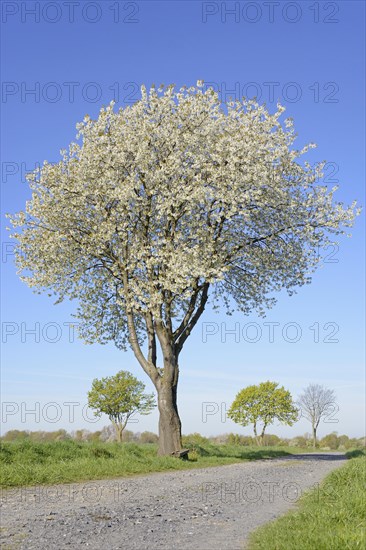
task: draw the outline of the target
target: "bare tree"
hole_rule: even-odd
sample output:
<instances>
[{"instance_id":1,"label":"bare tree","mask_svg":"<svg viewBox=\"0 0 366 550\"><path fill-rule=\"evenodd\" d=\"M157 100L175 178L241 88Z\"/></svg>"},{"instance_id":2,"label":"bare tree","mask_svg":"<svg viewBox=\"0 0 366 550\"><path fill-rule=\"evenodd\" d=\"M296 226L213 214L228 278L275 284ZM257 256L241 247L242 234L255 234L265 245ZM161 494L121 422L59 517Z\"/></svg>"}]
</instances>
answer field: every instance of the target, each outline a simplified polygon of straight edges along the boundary
<instances>
[{"instance_id":1,"label":"bare tree","mask_svg":"<svg viewBox=\"0 0 366 550\"><path fill-rule=\"evenodd\" d=\"M321 419L331 412L336 398L334 391L317 384L310 384L299 397L296 404L300 407L302 415L312 423L313 447L316 447L317 439L317 429Z\"/></svg>"}]
</instances>

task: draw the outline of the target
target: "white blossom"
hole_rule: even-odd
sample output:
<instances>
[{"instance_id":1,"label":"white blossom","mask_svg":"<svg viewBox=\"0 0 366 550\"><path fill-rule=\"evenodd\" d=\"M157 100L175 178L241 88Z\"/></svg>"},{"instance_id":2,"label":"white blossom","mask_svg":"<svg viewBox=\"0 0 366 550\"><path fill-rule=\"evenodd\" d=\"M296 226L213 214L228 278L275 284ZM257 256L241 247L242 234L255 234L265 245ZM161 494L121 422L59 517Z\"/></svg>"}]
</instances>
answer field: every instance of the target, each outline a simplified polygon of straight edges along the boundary
<instances>
[{"instance_id":1,"label":"white blossom","mask_svg":"<svg viewBox=\"0 0 366 550\"><path fill-rule=\"evenodd\" d=\"M82 334L86 341L106 342L112 339L121 347L126 346L128 331L126 312L133 312L139 340L146 334L146 315L150 312L154 321L161 321L170 332L180 326L189 327L206 287L215 307L222 302L231 313L234 302L245 314L255 308L261 314L274 303L274 292L284 288L290 293L310 280L309 276L319 262L318 248L353 224L356 204L346 207L332 199L335 191L314 183L321 177L322 164L313 166L298 159L315 144L308 144L299 151L292 148L295 137L292 118L279 122L285 107L278 105L274 115L253 100L233 101L223 107L214 89L203 90L203 81L198 81L196 86L175 91L174 86L147 89L142 87L142 99L133 105L114 111L114 102L101 109L96 121L87 116L77 126L79 140L61 153L61 160L55 164L46 163L28 177L33 194L24 211L10 217L19 243L17 261L23 280L37 291L52 290L60 301L66 297L79 300L77 315L82 322Z\"/></svg>"}]
</instances>

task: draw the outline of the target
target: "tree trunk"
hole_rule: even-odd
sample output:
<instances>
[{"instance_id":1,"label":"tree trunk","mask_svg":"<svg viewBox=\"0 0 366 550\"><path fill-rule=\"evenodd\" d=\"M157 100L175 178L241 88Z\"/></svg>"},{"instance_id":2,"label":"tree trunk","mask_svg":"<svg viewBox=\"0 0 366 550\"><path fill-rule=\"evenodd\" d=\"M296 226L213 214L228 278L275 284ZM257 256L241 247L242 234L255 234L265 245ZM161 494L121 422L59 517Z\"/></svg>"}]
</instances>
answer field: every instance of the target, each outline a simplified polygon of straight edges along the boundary
<instances>
[{"instance_id":1,"label":"tree trunk","mask_svg":"<svg viewBox=\"0 0 366 550\"><path fill-rule=\"evenodd\" d=\"M316 426L313 425L312 429L313 435L313 448L316 448L317 444L317 440L316 433L317 429Z\"/></svg>"},{"instance_id":2,"label":"tree trunk","mask_svg":"<svg viewBox=\"0 0 366 550\"><path fill-rule=\"evenodd\" d=\"M155 317L150 311L144 315L148 340L148 354L146 358L141 349L135 323L136 319L131 307L126 308L129 341L136 358L153 383L157 391L158 397L159 423L159 442L158 455L170 455L182 449L181 436L181 425L177 405L177 390L179 370L178 365L178 357L186 340L189 336L205 308L208 298L209 283L199 284L198 276L192 289L192 293L187 310L179 326L174 331L171 314L173 298L172 292L164 293L165 316L160 307L160 314ZM157 340L158 338L163 356L163 369L157 367ZM126 293L126 303L129 302L128 291L129 283L127 269L123 273L123 286Z\"/></svg>"},{"instance_id":3,"label":"tree trunk","mask_svg":"<svg viewBox=\"0 0 366 550\"><path fill-rule=\"evenodd\" d=\"M157 391L157 396L159 415L159 440L158 455L170 455L182 449L181 438L181 423L178 412L177 403L177 389L179 372L178 361L179 350L174 344L168 334L162 328L161 322L155 323L163 357L163 369L156 368L156 351L155 334L150 326L152 332L149 336L149 359L150 363L143 357L141 352L136 343L137 338L133 326L132 321L130 321L131 330L135 339L131 339L131 344L134 348L135 354L146 372L150 377Z\"/></svg>"},{"instance_id":4,"label":"tree trunk","mask_svg":"<svg viewBox=\"0 0 366 550\"><path fill-rule=\"evenodd\" d=\"M257 428L256 423L254 423L253 428L254 433L256 442L258 447L259 445L260 447L261 443L260 438L257 433Z\"/></svg>"},{"instance_id":5,"label":"tree trunk","mask_svg":"<svg viewBox=\"0 0 366 550\"><path fill-rule=\"evenodd\" d=\"M122 435L123 429L122 429L116 424L115 423L116 438L117 442L121 443L122 441Z\"/></svg>"},{"instance_id":6,"label":"tree trunk","mask_svg":"<svg viewBox=\"0 0 366 550\"><path fill-rule=\"evenodd\" d=\"M159 442L158 455L170 455L176 451L180 451L182 448L181 437L181 423L178 412L177 403L177 381L172 385L165 383L162 379L158 392L159 426Z\"/></svg>"},{"instance_id":7,"label":"tree trunk","mask_svg":"<svg viewBox=\"0 0 366 550\"><path fill-rule=\"evenodd\" d=\"M264 424L260 437L260 445L263 446L264 444L264 439L265 431L267 426L268 425Z\"/></svg>"}]
</instances>

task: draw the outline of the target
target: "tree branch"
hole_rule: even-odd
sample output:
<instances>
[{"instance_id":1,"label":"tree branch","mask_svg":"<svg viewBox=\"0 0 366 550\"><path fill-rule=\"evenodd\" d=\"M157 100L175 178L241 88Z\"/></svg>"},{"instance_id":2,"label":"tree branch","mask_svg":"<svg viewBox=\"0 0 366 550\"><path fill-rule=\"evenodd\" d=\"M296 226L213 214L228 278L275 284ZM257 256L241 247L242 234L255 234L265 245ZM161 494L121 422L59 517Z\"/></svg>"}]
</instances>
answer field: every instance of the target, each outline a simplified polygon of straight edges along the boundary
<instances>
[{"instance_id":1,"label":"tree branch","mask_svg":"<svg viewBox=\"0 0 366 550\"><path fill-rule=\"evenodd\" d=\"M143 369L148 375L156 387L160 375L155 365L151 362L147 360L143 354L140 346L138 340L137 333L135 325L135 321L133 313L129 306L127 294L128 290L128 278L127 273L128 272L124 271L123 276L123 287L125 295L126 307L126 311L128 331L128 338L132 349L134 353L136 358L139 362Z\"/></svg>"},{"instance_id":2,"label":"tree branch","mask_svg":"<svg viewBox=\"0 0 366 550\"><path fill-rule=\"evenodd\" d=\"M154 327L153 316L149 311L145 316L145 321L147 330L148 338L148 361L156 367L157 356L156 341L156 337Z\"/></svg>"},{"instance_id":3,"label":"tree branch","mask_svg":"<svg viewBox=\"0 0 366 550\"><path fill-rule=\"evenodd\" d=\"M192 329L193 329L204 310L207 302L208 296L209 283L205 283L202 288L202 292L200 302L198 307L196 311L193 315L190 320L187 324L185 329L180 335L178 339L175 344L176 355L178 356L182 348L184 343L187 339L191 333Z\"/></svg>"}]
</instances>

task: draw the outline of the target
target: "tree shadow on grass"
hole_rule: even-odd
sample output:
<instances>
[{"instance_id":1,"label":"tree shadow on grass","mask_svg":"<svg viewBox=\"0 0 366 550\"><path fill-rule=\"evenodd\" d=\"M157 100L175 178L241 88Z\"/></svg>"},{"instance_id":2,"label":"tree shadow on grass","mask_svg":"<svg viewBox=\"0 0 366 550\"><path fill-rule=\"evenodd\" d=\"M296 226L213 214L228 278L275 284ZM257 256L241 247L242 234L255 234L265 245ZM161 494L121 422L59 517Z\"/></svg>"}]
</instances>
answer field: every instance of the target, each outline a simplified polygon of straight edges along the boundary
<instances>
[{"instance_id":1,"label":"tree shadow on grass","mask_svg":"<svg viewBox=\"0 0 366 550\"><path fill-rule=\"evenodd\" d=\"M189 447L191 451L194 451L202 457L236 458L243 460L254 460L290 456L294 456L289 452L284 450L263 448L253 449L244 448L242 449L231 449L224 446L214 446L205 448L205 447L198 445Z\"/></svg>"},{"instance_id":2,"label":"tree shadow on grass","mask_svg":"<svg viewBox=\"0 0 366 550\"><path fill-rule=\"evenodd\" d=\"M347 457L344 453L339 454L331 452L327 453L316 453L312 452L300 454L291 452L284 449L262 448L239 448L234 449L226 446L213 446L207 447L199 445L187 446L192 451L196 452L199 456L204 457L233 458L247 461L279 458L303 461L305 460L310 461L326 460L327 461L339 461L346 460L348 455L349 458L352 453L347 453ZM362 456L362 452L353 451L352 456Z\"/></svg>"},{"instance_id":3,"label":"tree shadow on grass","mask_svg":"<svg viewBox=\"0 0 366 550\"><path fill-rule=\"evenodd\" d=\"M288 456L289 457L293 456L289 451L270 449L261 448L257 450L244 450L240 453L240 457L244 460L254 460L263 459L276 458Z\"/></svg>"},{"instance_id":4,"label":"tree shadow on grass","mask_svg":"<svg viewBox=\"0 0 366 550\"><path fill-rule=\"evenodd\" d=\"M283 458L290 458L296 460L305 461L303 460L312 461L317 461L321 460L330 461L335 461L346 460L347 458L345 454L327 453L316 453L312 452L314 453L299 454L288 456Z\"/></svg>"},{"instance_id":5,"label":"tree shadow on grass","mask_svg":"<svg viewBox=\"0 0 366 550\"><path fill-rule=\"evenodd\" d=\"M353 449L355 450L348 451L345 453L347 458L352 458L365 457L366 455L366 449Z\"/></svg>"}]
</instances>

